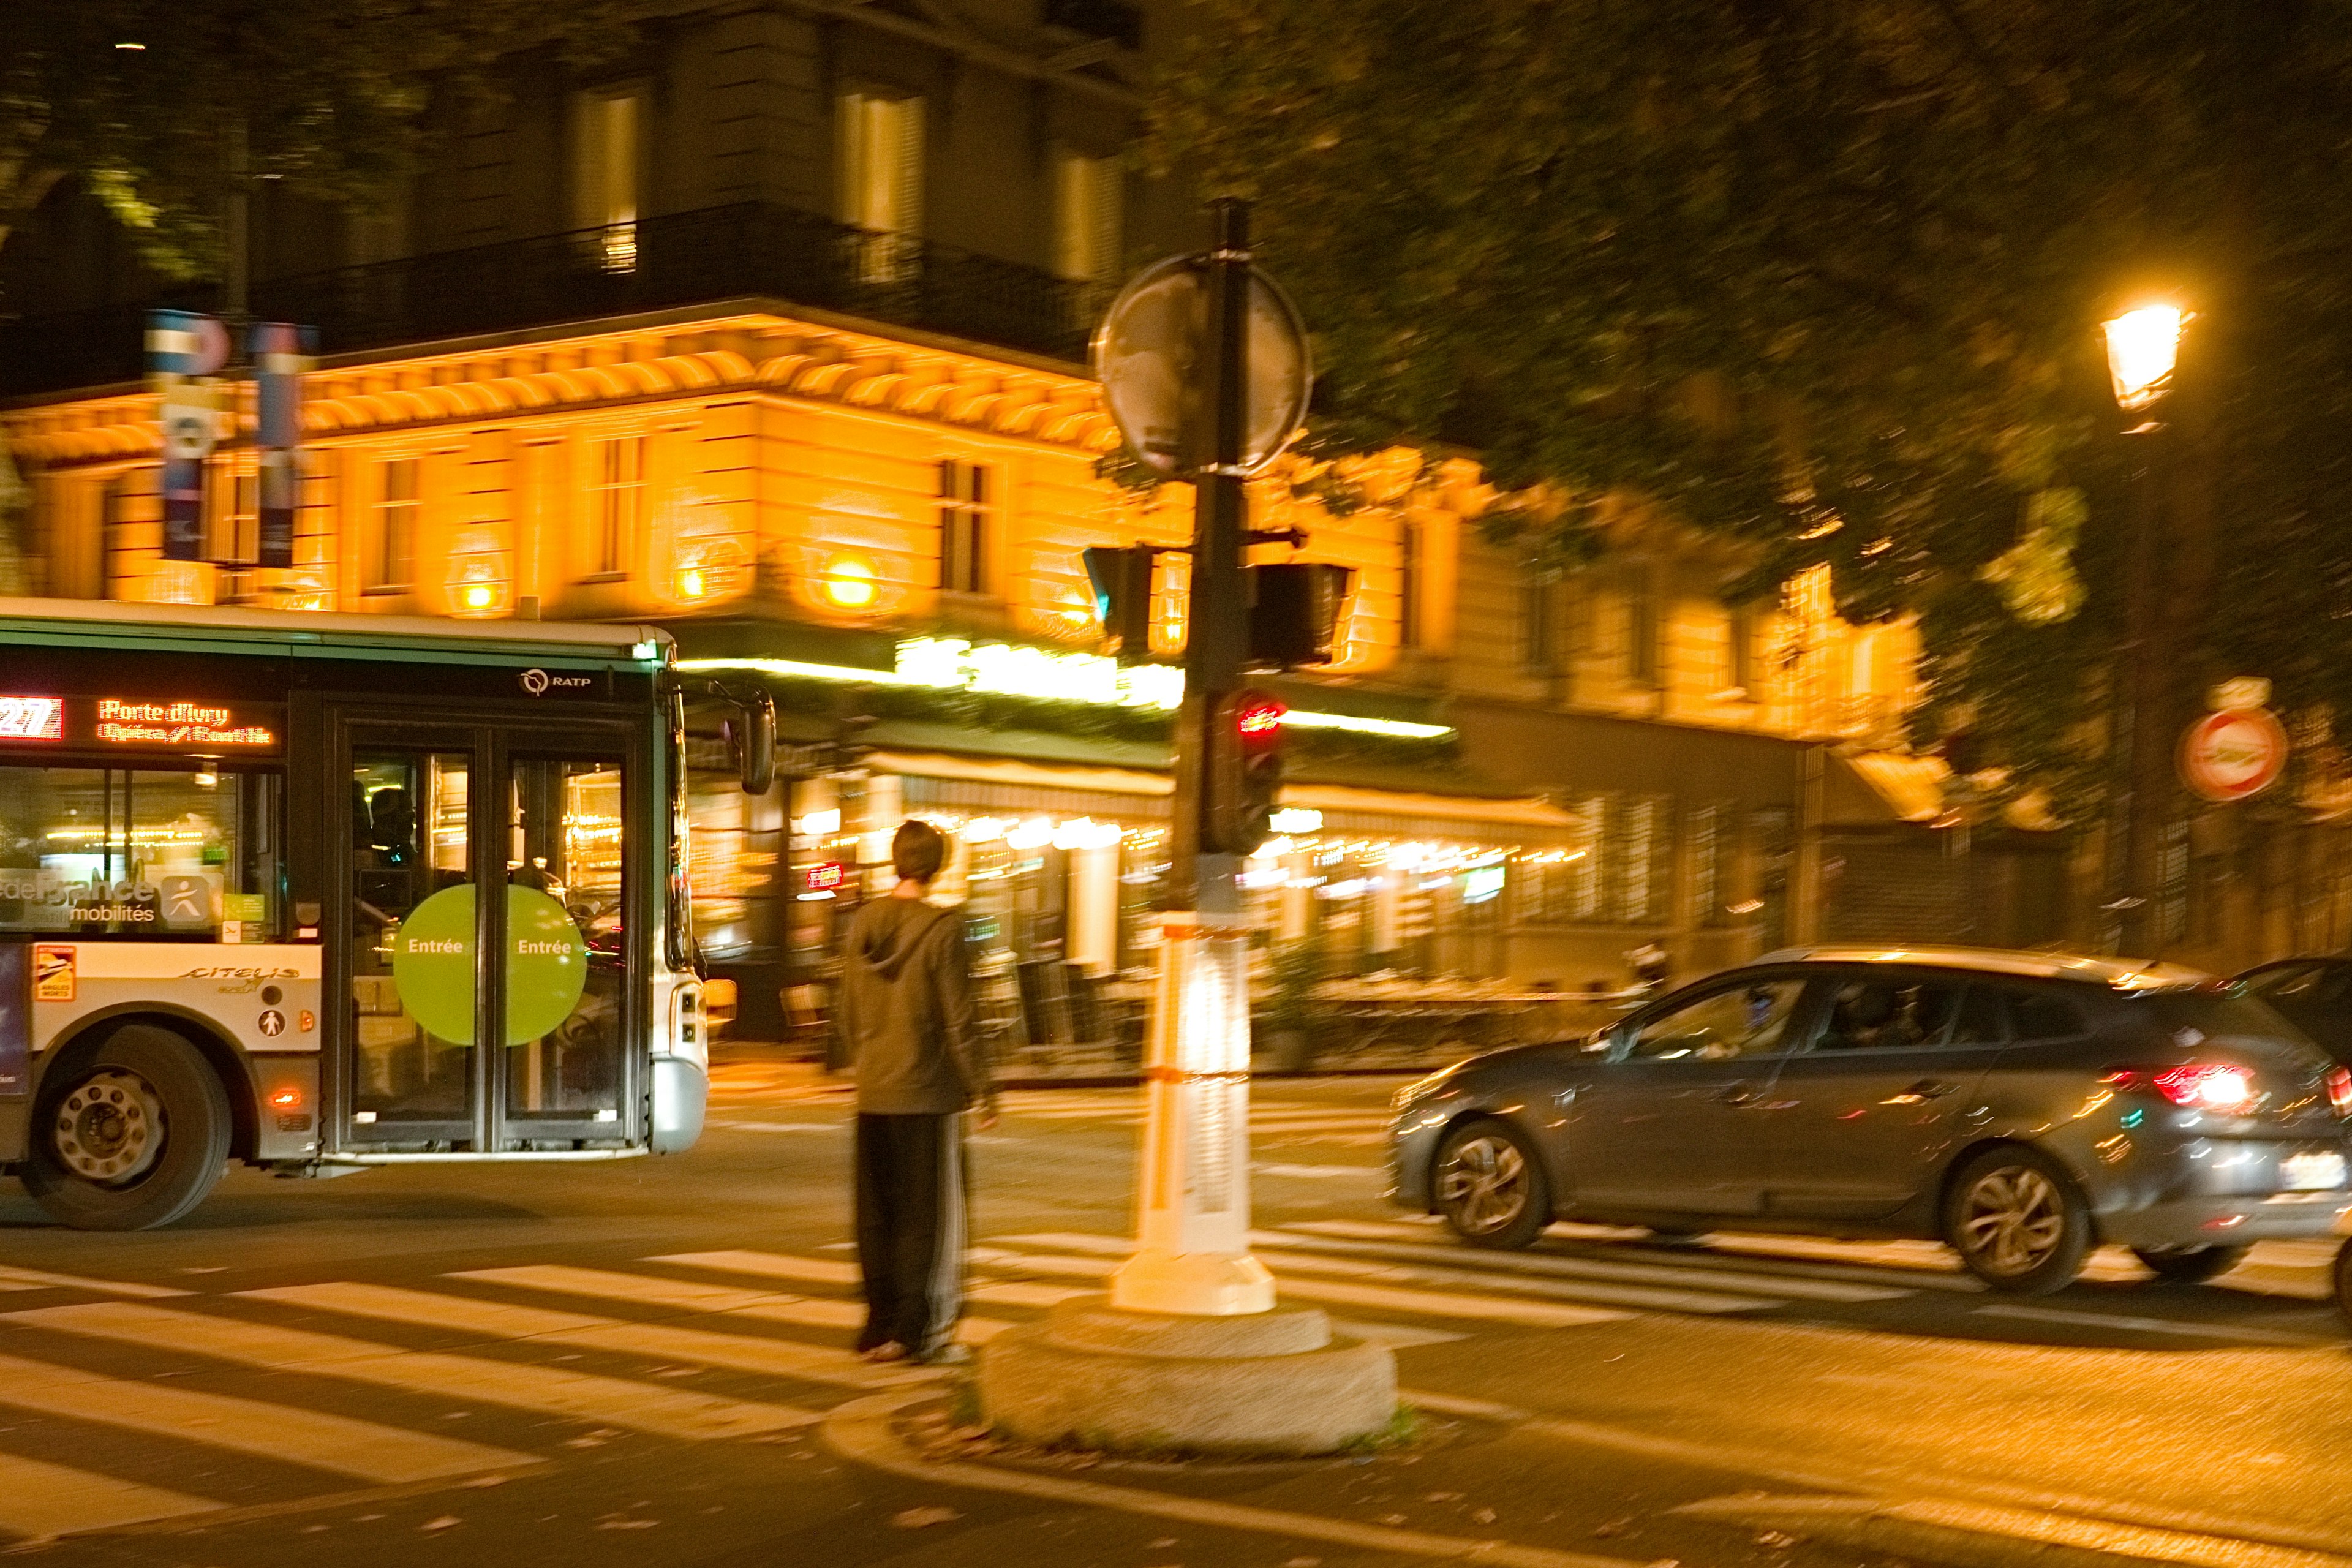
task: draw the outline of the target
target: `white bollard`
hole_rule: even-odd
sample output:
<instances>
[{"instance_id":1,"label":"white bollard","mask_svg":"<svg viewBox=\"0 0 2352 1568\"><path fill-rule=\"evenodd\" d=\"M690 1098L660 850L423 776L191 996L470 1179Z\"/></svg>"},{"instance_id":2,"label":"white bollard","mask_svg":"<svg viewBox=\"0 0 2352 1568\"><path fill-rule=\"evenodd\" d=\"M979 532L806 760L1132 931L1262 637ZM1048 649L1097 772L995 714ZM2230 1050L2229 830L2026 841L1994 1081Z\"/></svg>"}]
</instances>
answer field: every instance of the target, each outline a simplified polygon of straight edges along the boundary
<instances>
[{"instance_id":1,"label":"white bollard","mask_svg":"<svg viewBox=\"0 0 2352 1568\"><path fill-rule=\"evenodd\" d=\"M1147 1068L1148 1110L1139 1174L1138 1249L1111 1278L1110 1304L1126 1310L1197 1316L1232 1316L1269 1311L1276 1306L1272 1275L1250 1253L1248 923L1244 916L1169 911L1161 916L1162 931Z\"/></svg>"}]
</instances>

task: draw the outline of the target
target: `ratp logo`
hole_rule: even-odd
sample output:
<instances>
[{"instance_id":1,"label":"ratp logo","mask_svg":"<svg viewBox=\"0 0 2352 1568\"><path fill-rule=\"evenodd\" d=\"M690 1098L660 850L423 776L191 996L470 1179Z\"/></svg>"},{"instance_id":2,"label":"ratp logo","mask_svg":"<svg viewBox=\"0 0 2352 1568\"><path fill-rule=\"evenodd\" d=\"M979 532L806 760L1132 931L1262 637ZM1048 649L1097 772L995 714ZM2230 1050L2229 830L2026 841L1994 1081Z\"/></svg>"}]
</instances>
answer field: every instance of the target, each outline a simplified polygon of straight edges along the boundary
<instances>
[{"instance_id":1,"label":"ratp logo","mask_svg":"<svg viewBox=\"0 0 2352 1568\"><path fill-rule=\"evenodd\" d=\"M592 690L596 684L593 676L553 673L534 667L520 673L519 680L523 691L534 697L545 696L551 692L584 692Z\"/></svg>"},{"instance_id":2,"label":"ratp logo","mask_svg":"<svg viewBox=\"0 0 2352 1568\"><path fill-rule=\"evenodd\" d=\"M522 672L520 678L521 686L526 692L534 696L543 695L549 689L550 678L543 669L532 668Z\"/></svg>"}]
</instances>

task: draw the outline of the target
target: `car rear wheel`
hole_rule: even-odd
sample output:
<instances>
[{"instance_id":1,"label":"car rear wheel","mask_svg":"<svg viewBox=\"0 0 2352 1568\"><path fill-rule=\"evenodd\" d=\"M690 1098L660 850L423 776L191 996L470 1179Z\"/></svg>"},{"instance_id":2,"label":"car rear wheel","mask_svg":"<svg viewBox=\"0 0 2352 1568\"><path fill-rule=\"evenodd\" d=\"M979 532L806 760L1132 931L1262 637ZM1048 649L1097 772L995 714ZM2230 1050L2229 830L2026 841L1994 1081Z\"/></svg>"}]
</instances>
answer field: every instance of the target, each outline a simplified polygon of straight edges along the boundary
<instances>
[{"instance_id":1,"label":"car rear wheel","mask_svg":"<svg viewBox=\"0 0 2352 1568\"><path fill-rule=\"evenodd\" d=\"M2045 1154L2020 1145L1990 1149L1969 1162L1953 1183L1946 1204L1945 1237L1970 1271L1998 1290L2039 1296L2063 1289L2078 1276L2091 1243L2092 1226L2086 1205L2063 1170Z\"/></svg>"},{"instance_id":2,"label":"car rear wheel","mask_svg":"<svg viewBox=\"0 0 2352 1568\"><path fill-rule=\"evenodd\" d=\"M218 1079L192 1046L173 1032L152 1026L129 1025L116 1030L89 1059L72 1068L42 1096L22 1177L25 1187L51 1215L70 1226L97 1230L137 1230L166 1226L192 1210L216 1184L228 1156L232 1124L229 1106Z\"/></svg>"},{"instance_id":3,"label":"car rear wheel","mask_svg":"<svg viewBox=\"0 0 2352 1568\"><path fill-rule=\"evenodd\" d=\"M2206 1282L2231 1270L2247 1257L2252 1248L2247 1246L2207 1246L2203 1247L2168 1248L2133 1248L2134 1255L2163 1282L2190 1284Z\"/></svg>"},{"instance_id":4,"label":"car rear wheel","mask_svg":"<svg viewBox=\"0 0 2352 1568\"><path fill-rule=\"evenodd\" d=\"M1550 1195L1538 1153L1522 1133L1504 1121L1483 1118L1452 1131L1442 1142L1434 1164L1433 1189L1440 1214L1456 1236L1476 1247L1521 1249L1534 1243L1551 1220Z\"/></svg>"}]
</instances>

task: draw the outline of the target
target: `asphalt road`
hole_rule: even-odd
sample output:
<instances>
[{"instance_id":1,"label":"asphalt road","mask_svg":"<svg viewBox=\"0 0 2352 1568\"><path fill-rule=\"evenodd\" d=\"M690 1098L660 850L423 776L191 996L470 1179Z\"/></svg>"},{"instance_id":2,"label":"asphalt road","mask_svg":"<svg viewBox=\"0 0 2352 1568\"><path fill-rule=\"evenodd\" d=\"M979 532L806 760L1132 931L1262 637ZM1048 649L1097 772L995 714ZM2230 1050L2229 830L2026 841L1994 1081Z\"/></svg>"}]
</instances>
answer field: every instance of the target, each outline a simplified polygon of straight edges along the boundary
<instances>
[{"instance_id":1,"label":"asphalt road","mask_svg":"<svg viewBox=\"0 0 2352 1568\"><path fill-rule=\"evenodd\" d=\"M1387 1454L1276 1465L1108 1462L996 1451L947 1432L948 1393L933 1375L866 1368L845 1352L856 1310L847 1236L845 1099L795 1071L748 1063L729 1070L704 1144L686 1157L600 1168L428 1168L292 1183L237 1172L193 1219L166 1233L104 1237L61 1230L0 1183L0 1548L68 1565L719 1564L1031 1562L1042 1568L1328 1568L1467 1557L1521 1568L2078 1563L2077 1547L2213 1568L2352 1568L2352 1340L2324 1300L2324 1247L2272 1247L2213 1286L2157 1287L2121 1255L2060 1296L2017 1303L1975 1289L1937 1247L1717 1237L1691 1248L1560 1226L1530 1254L1475 1253L1380 1199L1384 1079L1260 1083L1253 1115L1261 1256L1293 1295L1392 1343L1423 1427L1412 1446ZM997 1131L976 1139L972 1338L1098 1283L1125 1235L1139 1105L1133 1089L1017 1092Z\"/></svg>"}]
</instances>

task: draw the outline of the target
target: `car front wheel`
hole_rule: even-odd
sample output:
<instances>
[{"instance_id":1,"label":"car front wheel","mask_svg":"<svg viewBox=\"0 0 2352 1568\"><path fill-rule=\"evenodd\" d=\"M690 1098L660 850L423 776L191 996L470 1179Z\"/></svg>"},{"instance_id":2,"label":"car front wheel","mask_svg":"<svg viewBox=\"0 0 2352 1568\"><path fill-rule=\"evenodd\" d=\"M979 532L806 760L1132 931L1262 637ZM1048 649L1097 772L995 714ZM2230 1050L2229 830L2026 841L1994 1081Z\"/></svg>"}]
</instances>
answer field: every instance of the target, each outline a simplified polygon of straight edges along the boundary
<instances>
[{"instance_id":1,"label":"car front wheel","mask_svg":"<svg viewBox=\"0 0 2352 1568\"><path fill-rule=\"evenodd\" d=\"M1950 1187L1946 1207L1945 1237L1971 1272L1998 1290L2039 1296L2059 1290L2078 1277L2092 1240L2092 1226L2087 1206L2063 1168L2043 1153L2020 1145L1989 1149L1964 1165Z\"/></svg>"},{"instance_id":2,"label":"car front wheel","mask_svg":"<svg viewBox=\"0 0 2352 1568\"><path fill-rule=\"evenodd\" d=\"M1551 1221L1551 1200L1539 1157L1526 1136L1504 1121L1483 1118L1452 1131L1442 1142L1434 1165L1433 1190L1439 1212L1454 1233L1473 1245L1495 1248L1523 1248L1534 1243Z\"/></svg>"}]
</instances>

